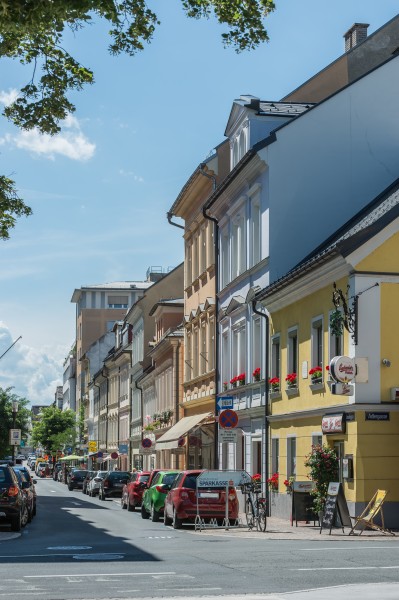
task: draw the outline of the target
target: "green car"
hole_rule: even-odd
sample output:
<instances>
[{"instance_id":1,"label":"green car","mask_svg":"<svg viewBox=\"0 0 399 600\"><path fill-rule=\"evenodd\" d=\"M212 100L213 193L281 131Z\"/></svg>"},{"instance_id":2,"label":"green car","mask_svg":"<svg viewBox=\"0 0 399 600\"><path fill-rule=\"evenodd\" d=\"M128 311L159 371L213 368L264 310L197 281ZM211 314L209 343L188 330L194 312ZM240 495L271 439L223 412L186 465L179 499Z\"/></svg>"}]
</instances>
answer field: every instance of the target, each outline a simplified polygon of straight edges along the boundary
<instances>
[{"instance_id":1,"label":"green car","mask_svg":"<svg viewBox=\"0 0 399 600\"><path fill-rule=\"evenodd\" d=\"M160 471L155 475L150 488L146 489L143 496L141 510L141 515L143 519L148 519L151 515L151 520L154 522L159 521L159 519L164 510L164 504L166 496L176 476L180 471L176 470L170 471Z\"/></svg>"}]
</instances>

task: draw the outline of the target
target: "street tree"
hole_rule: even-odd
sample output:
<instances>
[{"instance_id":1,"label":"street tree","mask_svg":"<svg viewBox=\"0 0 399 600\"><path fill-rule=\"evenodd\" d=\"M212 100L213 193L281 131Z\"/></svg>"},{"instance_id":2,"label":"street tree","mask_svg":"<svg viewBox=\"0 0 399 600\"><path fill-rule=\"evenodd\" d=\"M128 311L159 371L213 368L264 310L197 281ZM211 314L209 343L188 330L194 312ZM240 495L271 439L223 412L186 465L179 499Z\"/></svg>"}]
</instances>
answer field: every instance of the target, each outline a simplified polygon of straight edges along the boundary
<instances>
[{"instance_id":1,"label":"street tree","mask_svg":"<svg viewBox=\"0 0 399 600\"><path fill-rule=\"evenodd\" d=\"M32 432L32 439L34 444L41 447L49 454L56 455L57 451L63 448L63 446L73 444L76 437L76 414L70 410L63 411L52 405L42 409L39 420L34 424Z\"/></svg>"},{"instance_id":2,"label":"street tree","mask_svg":"<svg viewBox=\"0 0 399 600\"><path fill-rule=\"evenodd\" d=\"M18 410L16 414L16 422L15 420L16 429L21 429L21 439L26 442L29 431L29 422L30 412L28 408L29 403L27 399L20 397L13 393L11 387L4 389L0 387L0 457L12 454L12 448L9 443L10 435L10 430L13 426L13 413L12 409L14 401L18 401Z\"/></svg>"},{"instance_id":3,"label":"street tree","mask_svg":"<svg viewBox=\"0 0 399 600\"><path fill-rule=\"evenodd\" d=\"M75 32L100 19L105 19L110 25L110 54L115 55L125 53L132 56L143 49L152 39L156 28L160 23L156 14L148 6L146 0L0 0L0 57L15 59L24 65L30 66L29 79L15 100L5 107L3 114L17 126L24 130L36 129L41 132L53 135L60 131L60 122L76 110L68 96L68 92L81 90L85 85L94 83L94 74L89 68L79 63L63 46L63 39L66 29ZM221 33L224 46L233 46L237 52L252 49L269 38L263 20L275 7L273 0L180 0L183 9L188 17L197 19L215 17L219 23L227 27L227 32ZM17 217L31 215L31 210L17 195L13 181L5 177L0 177L0 239L8 239L10 229L14 227Z\"/></svg>"}]
</instances>

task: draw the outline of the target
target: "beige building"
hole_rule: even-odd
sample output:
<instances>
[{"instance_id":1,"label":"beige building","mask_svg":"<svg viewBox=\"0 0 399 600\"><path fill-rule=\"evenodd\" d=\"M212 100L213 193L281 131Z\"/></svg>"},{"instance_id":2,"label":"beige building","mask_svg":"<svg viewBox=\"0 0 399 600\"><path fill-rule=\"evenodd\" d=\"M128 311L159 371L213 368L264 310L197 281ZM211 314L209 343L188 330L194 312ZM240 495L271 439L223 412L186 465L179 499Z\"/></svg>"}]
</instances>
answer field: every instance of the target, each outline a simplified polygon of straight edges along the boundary
<instances>
[{"instance_id":1,"label":"beige building","mask_svg":"<svg viewBox=\"0 0 399 600\"><path fill-rule=\"evenodd\" d=\"M179 217L184 220L185 267L184 278L184 344L185 350L183 396L183 420L159 441L173 450L184 442L186 468L214 468L216 463L215 448L216 356L216 302L215 223L204 216L203 208L216 186L227 172L229 161L229 146L226 142L217 148L215 154L197 168L185 185L168 213L168 219L173 225L172 216Z\"/></svg>"}]
</instances>

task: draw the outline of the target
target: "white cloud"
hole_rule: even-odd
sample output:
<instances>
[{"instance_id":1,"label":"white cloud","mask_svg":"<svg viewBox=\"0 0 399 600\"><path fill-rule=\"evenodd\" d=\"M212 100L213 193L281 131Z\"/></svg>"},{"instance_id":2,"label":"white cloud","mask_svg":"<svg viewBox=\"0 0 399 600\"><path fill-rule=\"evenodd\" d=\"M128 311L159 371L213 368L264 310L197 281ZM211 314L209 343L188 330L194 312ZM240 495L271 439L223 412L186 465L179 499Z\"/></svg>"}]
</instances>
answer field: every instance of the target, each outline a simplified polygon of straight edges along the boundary
<instances>
[{"instance_id":1,"label":"white cloud","mask_svg":"<svg viewBox=\"0 0 399 600\"><path fill-rule=\"evenodd\" d=\"M46 134L41 134L36 128L28 131L22 131L15 135L7 134L2 138L0 138L0 144L8 143L20 149L27 150L39 155L45 156L50 159L54 159L56 154L64 156L73 160L84 161L89 160L94 154L96 146L82 132L78 119L72 115L68 115L66 119L61 123L62 129L60 134L53 136Z\"/></svg>"},{"instance_id":2,"label":"white cloud","mask_svg":"<svg viewBox=\"0 0 399 600\"><path fill-rule=\"evenodd\" d=\"M119 173L121 176L128 177L133 177L136 182L142 183L144 182L144 178L138 175L137 175L132 171L127 171L123 169L119 169Z\"/></svg>"},{"instance_id":3,"label":"white cloud","mask_svg":"<svg viewBox=\"0 0 399 600\"><path fill-rule=\"evenodd\" d=\"M18 92L16 89L10 88L8 92L0 90L0 103L5 104L3 105L7 106L11 104L16 100L18 96Z\"/></svg>"},{"instance_id":4,"label":"white cloud","mask_svg":"<svg viewBox=\"0 0 399 600\"><path fill-rule=\"evenodd\" d=\"M57 385L62 385L63 361L69 350L67 346L58 345L53 347L45 347L37 349L26 346L20 339L2 358L0 364L0 388L14 387L13 392L19 396L27 398L33 404L49 404L53 401ZM6 324L0 321L0 356L7 350L14 340L12 335Z\"/></svg>"}]
</instances>

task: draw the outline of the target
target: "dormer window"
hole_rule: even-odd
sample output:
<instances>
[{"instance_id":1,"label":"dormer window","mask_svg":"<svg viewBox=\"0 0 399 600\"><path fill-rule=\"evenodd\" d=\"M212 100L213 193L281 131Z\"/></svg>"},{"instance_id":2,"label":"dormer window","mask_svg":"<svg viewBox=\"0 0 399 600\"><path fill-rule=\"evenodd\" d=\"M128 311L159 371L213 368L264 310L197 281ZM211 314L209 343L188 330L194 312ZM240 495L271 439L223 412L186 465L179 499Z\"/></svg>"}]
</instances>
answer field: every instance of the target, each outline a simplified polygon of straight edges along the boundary
<instances>
[{"instance_id":1,"label":"dormer window","mask_svg":"<svg viewBox=\"0 0 399 600\"><path fill-rule=\"evenodd\" d=\"M248 148L247 132L247 128L245 127L238 133L232 145L232 168L234 168L237 164L243 157L246 153Z\"/></svg>"}]
</instances>

